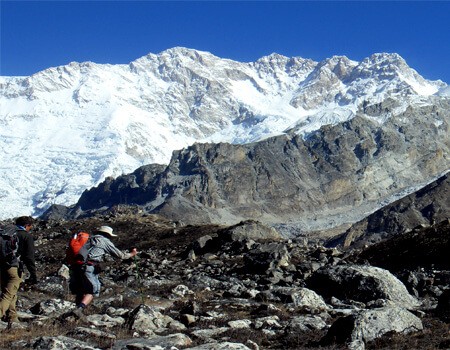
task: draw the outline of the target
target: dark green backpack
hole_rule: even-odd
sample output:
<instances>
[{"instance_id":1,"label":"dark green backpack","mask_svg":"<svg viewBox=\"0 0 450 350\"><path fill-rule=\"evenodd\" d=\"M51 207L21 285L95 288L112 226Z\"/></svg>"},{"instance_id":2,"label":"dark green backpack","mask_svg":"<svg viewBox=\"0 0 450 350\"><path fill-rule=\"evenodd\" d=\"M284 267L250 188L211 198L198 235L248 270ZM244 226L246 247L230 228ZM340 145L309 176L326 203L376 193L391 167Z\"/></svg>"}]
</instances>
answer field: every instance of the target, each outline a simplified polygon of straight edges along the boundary
<instances>
[{"instance_id":1,"label":"dark green backpack","mask_svg":"<svg viewBox=\"0 0 450 350\"><path fill-rule=\"evenodd\" d=\"M8 225L0 230L0 262L5 263L10 263L16 258L17 250L18 252L19 240L17 234L17 227L14 225Z\"/></svg>"}]
</instances>

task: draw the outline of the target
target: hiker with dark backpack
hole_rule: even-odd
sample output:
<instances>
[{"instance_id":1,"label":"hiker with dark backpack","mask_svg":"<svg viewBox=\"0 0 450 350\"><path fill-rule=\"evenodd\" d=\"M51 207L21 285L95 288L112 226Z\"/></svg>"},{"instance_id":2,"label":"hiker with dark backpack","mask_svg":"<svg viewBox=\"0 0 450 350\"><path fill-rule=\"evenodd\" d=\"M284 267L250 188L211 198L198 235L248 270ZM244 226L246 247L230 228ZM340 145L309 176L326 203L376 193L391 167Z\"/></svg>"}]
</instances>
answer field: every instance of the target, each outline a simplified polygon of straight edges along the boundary
<instances>
[{"instance_id":1,"label":"hiker with dark backpack","mask_svg":"<svg viewBox=\"0 0 450 350\"><path fill-rule=\"evenodd\" d=\"M23 216L16 219L15 224L4 227L0 234L0 275L1 289L2 293L0 299L0 318L8 323L19 322L16 310L17 293L22 282L23 266L27 267L30 277L26 282L31 285L37 283L37 278L35 260L35 252L34 239L30 232L34 223L34 219L28 216Z\"/></svg>"},{"instance_id":2,"label":"hiker with dark backpack","mask_svg":"<svg viewBox=\"0 0 450 350\"><path fill-rule=\"evenodd\" d=\"M123 260L134 257L138 252L135 248L129 253L125 253L118 249L110 239L117 236L109 226L98 227L92 236L84 232L80 232L71 239L67 252L67 261L70 265L71 273L71 277L69 283L69 287L72 293L76 295L75 303L76 307L72 312L78 319L84 319L84 310L92 301L95 297L99 296L101 285L99 279L100 265L104 260L104 256L107 254Z\"/></svg>"}]
</instances>

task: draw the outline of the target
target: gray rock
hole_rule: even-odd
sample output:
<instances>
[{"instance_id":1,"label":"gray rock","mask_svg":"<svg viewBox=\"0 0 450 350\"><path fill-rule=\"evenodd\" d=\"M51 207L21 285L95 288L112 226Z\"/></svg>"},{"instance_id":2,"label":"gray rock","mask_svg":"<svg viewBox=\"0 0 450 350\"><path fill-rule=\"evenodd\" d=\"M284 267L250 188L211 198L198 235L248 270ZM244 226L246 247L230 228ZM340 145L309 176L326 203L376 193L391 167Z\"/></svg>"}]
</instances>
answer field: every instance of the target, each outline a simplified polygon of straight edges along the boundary
<instances>
[{"instance_id":1,"label":"gray rock","mask_svg":"<svg viewBox=\"0 0 450 350\"><path fill-rule=\"evenodd\" d=\"M68 334L75 337L87 338L91 337L102 338L113 340L115 340L117 335L110 333L98 329L92 328L81 327L77 327L72 331Z\"/></svg>"},{"instance_id":2,"label":"gray rock","mask_svg":"<svg viewBox=\"0 0 450 350\"><path fill-rule=\"evenodd\" d=\"M101 349L93 346L85 342L67 337L63 336L52 337L44 336L32 341L30 349L41 350L59 350L63 349L68 350L101 350Z\"/></svg>"},{"instance_id":3,"label":"gray rock","mask_svg":"<svg viewBox=\"0 0 450 350\"><path fill-rule=\"evenodd\" d=\"M275 316L270 316L258 318L254 320L254 327L257 329L271 329L269 330L276 329L282 329L283 327L280 323L280 319L278 316L274 315Z\"/></svg>"},{"instance_id":4,"label":"gray rock","mask_svg":"<svg viewBox=\"0 0 450 350\"><path fill-rule=\"evenodd\" d=\"M409 294L404 284L397 278L387 270L371 266L357 265L339 265L337 266L325 267L315 272L307 281L307 286L321 295L326 298L336 297L343 300L352 299L357 301L366 302L381 299L386 299L400 306L407 308L415 308L419 306L418 300Z\"/></svg>"},{"instance_id":5,"label":"gray rock","mask_svg":"<svg viewBox=\"0 0 450 350\"><path fill-rule=\"evenodd\" d=\"M282 238L275 228L266 226L259 221L244 221L230 228L227 234L231 236L231 240L235 241L252 240L257 242L268 241L273 241L282 240Z\"/></svg>"},{"instance_id":6,"label":"gray rock","mask_svg":"<svg viewBox=\"0 0 450 350\"><path fill-rule=\"evenodd\" d=\"M63 264L57 272L57 275L60 276L66 280L69 280L70 276L70 270L68 266L64 264Z\"/></svg>"},{"instance_id":7,"label":"gray rock","mask_svg":"<svg viewBox=\"0 0 450 350\"><path fill-rule=\"evenodd\" d=\"M156 311L152 308L145 305L140 305L131 312L129 319L129 325L130 329L150 335L154 335L156 333L160 333L164 332L168 330L184 330L186 327L181 323L175 320L168 316L162 314L158 311Z\"/></svg>"},{"instance_id":8,"label":"gray rock","mask_svg":"<svg viewBox=\"0 0 450 350\"><path fill-rule=\"evenodd\" d=\"M221 343L209 343L190 348L190 350L251 350L251 348L250 348L245 345L240 343L223 342Z\"/></svg>"},{"instance_id":9,"label":"gray rock","mask_svg":"<svg viewBox=\"0 0 450 350\"><path fill-rule=\"evenodd\" d=\"M111 306L106 309L106 314L113 317L122 316L120 317L125 317L130 311L129 309L121 308L115 308Z\"/></svg>"},{"instance_id":10,"label":"gray rock","mask_svg":"<svg viewBox=\"0 0 450 350\"><path fill-rule=\"evenodd\" d=\"M11 324L7 323L9 322L0 321L0 330L6 330L10 327L11 330L24 329L25 329L28 327L28 323L20 322L15 322Z\"/></svg>"},{"instance_id":11,"label":"gray rock","mask_svg":"<svg viewBox=\"0 0 450 350\"><path fill-rule=\"evenodd\" d=\"M74 308L75 305L71 302L59 299L47 299L49 300L42 301L36 304L30 309L33 314L44 315L49 315L56 316L61 315L66 312Z\"/></svg>"},{"instance_id":12,"label":"gray rock","mask_svg":"<svg viewBox=\"0 0 450 350\"><path fill-rule=\"evenodd\" d=\"M350 348L357 349L364 349L364 343L376 339L389 332L406 333L422 330L423 326L421 320L416 316L410 312L400 307L384 307L384 308L360 311L349 316L338 319L331 327L322 341L325 345L333 342L342 343L350 343Z\"/></svg>"},{"instance_id":13,"label":"gray rock","mask_svg":"<svg viewBox=\"0 0 450 350\"><path fill-rule=\"evenodd\" d=\"M192 343L192 341L187 335L180 333L177 333L164 336L155 336L149 339L147 338L137 338L133 339L121 340L117 341L112 348L114 350L160 350L189 347Z\"/></svg>"},{"instance_id":14,"label":"gray rock","mask_svg":"<svg viewBox=\"0 0 450 350\"><path fill-rule=\"evenodd\" d=\"M191 332L192 335L205 341L213 341L214 338L226 332L231 328L227 327L216 327L218 328L204 329L196 330Z\"/></svg>"},{"instance_id":15,"label":"gray rock","mask_svg":"<svg viewBox=\"0 0 450 350\"><path fill-rule=\"evenodd\" d=\"M66 296L65 295L69 293L68 282L66 279L60 276L48 276L43 282L36 285L35 288L40 291L43 292L55 295L62 298Z\"/></svg>"},{"instance_id":16,"label":"gray rock","mask_svg":"<svg viewBox=\"0 0 450 350\"><path fill-rule=\"evenodd\" d=\"M249 339L246 341L246 345L252 350L258 350L260 349L258 345L253 341Z\"/></svg>"},{"instance_id":17,"label":"gray rock","mask_svg":"<svg viewBox=\"0 0 450 350\"><path fill-rule=\"evenodd\" d=\"M327 323L321 317L314 315L303 315L301 316L295 316L290 320L286 329L290 332L306 332L314 330L319 330L323 329L327 327Z\"/></svg>"},{"instance_id":18,"label":"gray rock","mask_svg":"<svg viewBox=\"0 0 450 350\"><path fill-rule=\"evenodd\" d=\"M172 294L176 297L185 297L185 296L194 294L195 293L186 286L181 284L172 289Z\"/></svg>"},{"instance_id":19,"label":"gray rock","mask_svg":"<svg viewBox=\"0 0 450 350\"><path fill-rule=\"evenodd\" d=\"M95 314L91 315L87 315L87 321L91 324L95 326L100 327L110 328L123 325L125 323L125 319L121 317L112 317L106 314Z\"/></svg>"},{"instance_id":20,"label":"gray rock","mask_svg":"<svg viewBox=\"0 0 450 350\"><path fill-rule=\"evenodd\" d=\"M305 307L309 309L321 310L322 309L329 309L322 297L312 290L305 288L301 288L294 291L291 295L293 301L294 307Z\"/></svg>"},{"instance_id":21,"label":"gray rock","mask_svg":"<svg viewBox=\"0 0 450 350\"><path fill-rule=\"evenodd\" d=\"M228 326L233 329L250 328L252 321L247 319L242 319L244 320L238 320L230 321L228 322Z\"/></svg>"}]
</instances>

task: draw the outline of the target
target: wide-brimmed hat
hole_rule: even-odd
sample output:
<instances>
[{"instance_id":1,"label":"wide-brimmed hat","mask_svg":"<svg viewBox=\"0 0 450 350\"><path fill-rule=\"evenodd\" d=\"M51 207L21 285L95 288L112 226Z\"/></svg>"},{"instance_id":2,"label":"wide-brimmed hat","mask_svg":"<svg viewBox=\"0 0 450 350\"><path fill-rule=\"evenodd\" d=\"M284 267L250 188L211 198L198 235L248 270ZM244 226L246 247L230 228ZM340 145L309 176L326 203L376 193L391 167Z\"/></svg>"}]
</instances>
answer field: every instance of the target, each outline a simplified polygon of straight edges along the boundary
<instances>
[{"instance_id":1,"label":"wide-brimmed hat","mask_svg":"<svg viewBox=\"0 0 450 350\"><path fill-rule=\"evenodd\" d=\"M111 227L107 226L102 226L96 229L97 232L102 232L108 234L109 236L116 237L117 235L113 233L113 229Z\"/></svg>"}]
</instances>

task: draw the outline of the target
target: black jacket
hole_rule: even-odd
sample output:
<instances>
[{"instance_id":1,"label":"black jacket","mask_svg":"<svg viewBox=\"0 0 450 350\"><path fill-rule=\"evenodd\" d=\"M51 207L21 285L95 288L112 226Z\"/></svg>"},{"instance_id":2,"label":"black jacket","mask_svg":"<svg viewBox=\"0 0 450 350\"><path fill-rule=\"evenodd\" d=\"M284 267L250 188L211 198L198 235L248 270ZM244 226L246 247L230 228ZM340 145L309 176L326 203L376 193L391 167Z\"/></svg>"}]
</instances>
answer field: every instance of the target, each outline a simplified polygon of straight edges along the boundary
<instances>
[{"instance_id":1,"label":"black jacket","mask_svg":"<svg viewBox=\"0 0 450 350\"><path fill-rule=\"evenodd\" d=\"M28 232L24 230L19 228L17 231L17 235L19 240L19 245L17 253L20 259L24 264L27 268L30 274L30 279L36 281L37 281L37 277L35 259L35 252L34 237ZM14 266L18 266L18 263Z\"/></svg>"}]
</instances>

